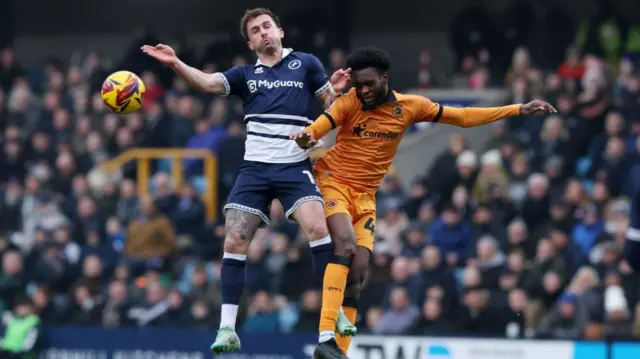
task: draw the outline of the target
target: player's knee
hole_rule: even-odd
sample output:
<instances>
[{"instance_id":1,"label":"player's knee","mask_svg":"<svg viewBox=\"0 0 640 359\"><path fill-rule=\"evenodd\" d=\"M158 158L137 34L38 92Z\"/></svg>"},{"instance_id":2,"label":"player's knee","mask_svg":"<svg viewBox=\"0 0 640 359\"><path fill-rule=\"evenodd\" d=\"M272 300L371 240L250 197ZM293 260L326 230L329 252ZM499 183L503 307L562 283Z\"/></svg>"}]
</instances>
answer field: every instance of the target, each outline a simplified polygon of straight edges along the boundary
<instances>
[{"instance_id":1,"label":"player's knee","mask_svg":"<svg viewBox=\"0 0 640 359\"><path fill-rule=\"evenodd\" d=\"M361 285L365 280L366 279L369 266L369 262L365 263L363 261L359 261L356 259L352 264L351 268L350 269L350 274L353 273L353 277L354 281L356 281Z\"/></svg>"},{"instance_id":2,"label":"player's knee","mask_svg":"<svg viewBox=\"0 0 640 359\"><path fill-rule=\"evenodd\" d=\"M340 232L338 233L332 233L332 240L334 244L334 255L339 256L347 257L351 258L355 256L356 248L356 241L354 237L345 231L345 233Z\"/></svg>"},{"instance_id":3,"label":"player's knee","mask_svg":"<svg viewBox=\"0 0 640 359\"><path fill-rule=\"evenodd\" d=\"M228 231L225 237L224 244L224 252L229 253L244 254L247 252L250 242L250 241L245 238L243 238L242 234L236 231Z\"/></svg>"},{"instance_id":4,"label":"player's knee","mask_svg":"<svg viewBox=\"0 0 640 359\"><path fill-rule=\"evenodd\" d=\"M329 232L324 218L316 220L307 226L307 228L303 228L303 230L307 236L309 241L319 240L329 236Z\"/></svg>"}]
</instances>

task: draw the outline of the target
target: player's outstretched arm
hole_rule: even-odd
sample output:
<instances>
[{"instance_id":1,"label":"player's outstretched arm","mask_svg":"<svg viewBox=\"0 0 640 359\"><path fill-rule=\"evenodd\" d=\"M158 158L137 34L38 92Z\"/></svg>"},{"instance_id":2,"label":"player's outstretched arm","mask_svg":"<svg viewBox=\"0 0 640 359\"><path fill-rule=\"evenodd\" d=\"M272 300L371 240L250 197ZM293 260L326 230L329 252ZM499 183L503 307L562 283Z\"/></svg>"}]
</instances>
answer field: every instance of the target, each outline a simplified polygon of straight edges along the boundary
<instances>
[{"instance_id":1,"label":"player's outstretched arm","mask_svg":"<svg viewBox=\"0 0 640 359\"><path fill-rule=\"evenodd\" d=\"M322 138L338 125L333 115L328 111L322 114L309 126L305 128L300 132L296 133L290 135L290 139L294 140L299 147L306 150L314 147L318 142Z\"/></svg>"},{"instance_id":2,"label":"player's outstretched arm","mask_svg":"<svg viewBox=\"0 0 640 359\"><path fill-rule=\"evenodd\" d=\"M223 77L217 74L207 74L182 62L177 56L174 50L169 46L162 44L155 45L157 46L144 45L141 49L144 53L164 64L170 67L192 88L202 92L208 92L220 94L226 94L226 89L223 81Z\"/></svg>"},{"instance_id":3,"label":"player's outstretched arm","mask_svg":"<svg viewBox=\"0 0 640 359\"><path fill-rule=\"evenodd\" d=\"M472 107L458 108L443 106L441 116L439 122L445 123L461 127L473 127L483 125L508 117L523 115L542 115L558 112L555 108L546 102L538 100L534 100L526 104L517 104L500 107L486 107L488 108Z\"/></svg>"}]
</instances>

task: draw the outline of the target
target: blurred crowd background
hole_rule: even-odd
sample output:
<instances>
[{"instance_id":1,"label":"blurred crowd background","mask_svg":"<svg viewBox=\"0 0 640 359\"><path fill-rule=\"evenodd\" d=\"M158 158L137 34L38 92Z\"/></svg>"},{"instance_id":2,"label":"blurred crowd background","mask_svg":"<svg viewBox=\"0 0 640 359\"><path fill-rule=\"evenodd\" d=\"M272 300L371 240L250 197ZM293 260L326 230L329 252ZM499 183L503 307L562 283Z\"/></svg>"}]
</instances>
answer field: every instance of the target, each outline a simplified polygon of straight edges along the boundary
<instances>
[{"instance_id":1,"label":"blurred crowd background","mask_svg":"<svg viewBox=\"0 0 640 359\"><path fill-rule=\"evenodd\" d=\"M640 274L634 273L621 256L630 207L628 196L638 189L631 170L640 156L640 76L636 67L640 50L640 22L628 21L639 13L619 13L607 8L579 24L561 23L547 49L540 50L540 40L508 27L498 28L473 6L459 12L449 34L458 66L446 80L434 72L429 51L421 52L419 72L404 81L414 88L508 89L511 104L540 98L553 104L560 113L544 118L514 118L491 124L492 138L482 151L472 151L461 129L409 189L402 187L398 171L386 177L378 193L377 239L368 286L362 297L358 325L363 332L379 334L446 335L577 339L640 338ZM196 52L187 35L164 39L147 30L138 31L123 58L108 62L96 52L27 66L16 58L10 40L0 53L0 222L0 313L29 297L45 325L63 324L106 327L143 326L216 330L218 325L220 259L224 234L221 214L216 222L206 222L199 181L204 171L199 161L185 161L185 181L175 188L166 162L154 161L150 195L137 193L135 162L124 166L119 176L106 176L98 167L134 147L210 149L218 158L218 197L223 203L242 164L245 134L239 100L191 92L180 79L139 52L140 44L169 43L184 61L211 72L255 61L234 28L227 38ZM259 230L248 254L248 278L241 330L249 332L313 332L317 330L321 297L317 289L305 286L312 270L307 242L296 225L285 221L281 206L273 202L270 227ZM341 66L350 46L304 17L290 16L283 19L290 30L284 46L318 55L329 74ZM98 92L105 75L118 68L139 72L147 87L144 111L123 117L107 112ZM536 8L519 1L507 15L526 19ZM538 61L533 53L548 54Z\"/></svg>"}]
</instances>

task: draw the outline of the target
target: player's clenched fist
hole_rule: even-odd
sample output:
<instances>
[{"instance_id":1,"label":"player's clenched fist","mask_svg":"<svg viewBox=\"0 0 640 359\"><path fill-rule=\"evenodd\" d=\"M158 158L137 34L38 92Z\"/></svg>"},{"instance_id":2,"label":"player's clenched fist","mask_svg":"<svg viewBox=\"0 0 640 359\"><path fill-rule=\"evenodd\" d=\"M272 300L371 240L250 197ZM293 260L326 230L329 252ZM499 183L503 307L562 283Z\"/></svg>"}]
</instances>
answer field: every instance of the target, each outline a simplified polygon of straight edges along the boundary
<instances>
[{"instance_id":1,"label":"player's clenched fist","mask_svg":"<svg viewBox=\"0 0 640 359\"><path fill-rule=\"evenodd\" d=\"M162 44L155 45L157 46L143 45L141 49L144 53L152 57L160 62L165 64L171 66L175 65L177 61L177 57L175 51L169 46Z\"/></svg>"},{"instance_id":2,"label":"player's clenched fist","mask_svg":"<svg viewBox=\"0 0 640 359\"><path fill-rule=\"evenodd\" d=\"M295 134L289 135L290 139L294 140L299 147L306 150L307 149L313 148L317 143L317 141L313 138L309 132L305 131L304 132L300 132Z\"/></svg>"}]
</instances>

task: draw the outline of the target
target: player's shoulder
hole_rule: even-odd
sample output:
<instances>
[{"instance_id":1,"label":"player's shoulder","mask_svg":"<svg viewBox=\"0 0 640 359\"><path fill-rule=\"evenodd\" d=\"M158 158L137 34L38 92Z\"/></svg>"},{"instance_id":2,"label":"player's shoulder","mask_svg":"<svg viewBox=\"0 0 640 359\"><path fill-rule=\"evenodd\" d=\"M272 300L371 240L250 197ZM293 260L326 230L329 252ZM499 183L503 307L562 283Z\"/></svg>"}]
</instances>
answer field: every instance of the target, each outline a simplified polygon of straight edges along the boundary
<instances>
[{"instance_id":1,"label":"player's shoulder","mask_svg":"<svg viewBox=\"0 0 640 359\"><path fill-rule=\"evenodd\" d=\"M346 107L355 108L360 102L356 94L355 88L350 88L348 92L343 94L339 97L338 97L334 103L339 103L341 106Z\"/></svg>"},{"instance_id":2,"label":"player's shoulder","mask_svg":"<svg viewBox=\"0 0 640 359\"><path fill-rule=\"evenodd\" d=\"M417 104L422 104L426 102L431 102L431 100L427 97L416 94L410 94L397 92L393 91L396 96L396 97L399 102L403 102L410 105Z\"/></svg>"},{"instance_id":3,"label":"player's shoulder","mask_svg":"<svg viewBox=\"0 0 640 359\"><path fill-rule=\"evenodd\" d=\"M406 94L395 92L396 96L397 102L401 104L405 107L411 112L419 112L423 109L432 105L433 103L430 99L424 96L416 94Z\"/></svg>"},{"instance_id":4,"label":"player's shoulder","mask_svg":"<svg viewBox=\"0 0 640 359\"><path fill-rule=\"evenodd\" d=\"M288 55L297 60L301 61L302 66L309 66L322 65L322 64L318 57L310 53L305 52L297 51L294 50Z\"/></svg>"},{"instance_id":5,"label":"player's shoulder","mask_svg":"<svg viewBox=\"0 0 640 359\"><path fill-rule=\"evenodd\" d=\"M307 59L311 60L311 59L315 60L319 60L318 57L313 54L301 51L292 50L289 54L289 56L296 57L302 60L303 59Z\"/></svg>"},{"instance_id":6,"label":"player's shoulder","mask_svg":"<svg viewBox=\"0 0 640 359\"><path fill-rule=\"evenodd\" d=\"M239 65L231 67L221 73L225 74L245 74L248 70L253 68L253 64L247 64L243 65Z\"/></svg>"}]
</instances>

